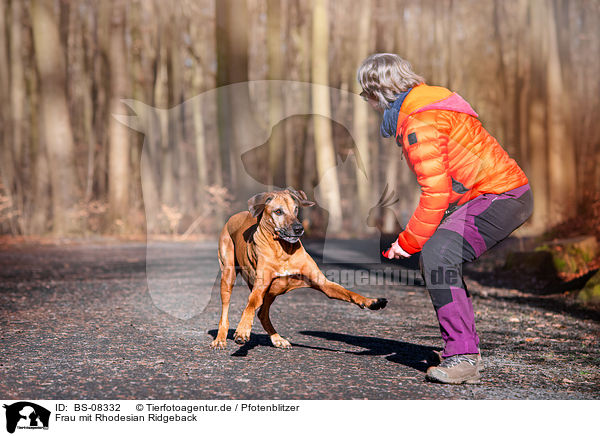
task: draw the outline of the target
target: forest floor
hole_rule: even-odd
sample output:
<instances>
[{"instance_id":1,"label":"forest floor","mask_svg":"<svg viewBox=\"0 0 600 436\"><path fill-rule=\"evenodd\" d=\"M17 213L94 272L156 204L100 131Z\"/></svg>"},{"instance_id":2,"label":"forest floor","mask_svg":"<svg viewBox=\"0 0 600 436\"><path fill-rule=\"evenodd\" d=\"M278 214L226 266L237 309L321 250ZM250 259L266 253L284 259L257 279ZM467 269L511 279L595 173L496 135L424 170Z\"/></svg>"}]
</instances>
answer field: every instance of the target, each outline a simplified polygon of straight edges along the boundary
<instances>
[{"instance_id":1,"label":"forest floor","mask_svg":"<svg viewBox=\"0 0 600 436\"><path fill-rule=\"evenodd\" d=\"M163 242L147 245L141 242L89 241L62 245L26 243L0 246L0 397L8 399L416 399L600 399L600 312L579 306L561 292L542 292L522 280L493 273L502 258L502 248L492 250L467 269L466 280L473 297L485 368L480 385L449 386L425 382L424 377L432 351L442 347L434 310L424 287L408 283L366 283L351 288L365 295L388 298L388 307L379 311L362 310L343 302L330 300L314 290L300 289L278 298L271 311L274 325L294 345L290 351L273 348L257 320L249 343L239 347L231 338L248 296L248 288L239 281L231 298L229 348L219 351L208 348L216 333L220 308L216 279L216 241ZM320 241L306 241L305 245L326 272L356 271L373 275L383 267L416 273L416 260L362 266L323 264ZM334 241L341 253L352 250L351 241Z\"/></svg>"}]
</instances>

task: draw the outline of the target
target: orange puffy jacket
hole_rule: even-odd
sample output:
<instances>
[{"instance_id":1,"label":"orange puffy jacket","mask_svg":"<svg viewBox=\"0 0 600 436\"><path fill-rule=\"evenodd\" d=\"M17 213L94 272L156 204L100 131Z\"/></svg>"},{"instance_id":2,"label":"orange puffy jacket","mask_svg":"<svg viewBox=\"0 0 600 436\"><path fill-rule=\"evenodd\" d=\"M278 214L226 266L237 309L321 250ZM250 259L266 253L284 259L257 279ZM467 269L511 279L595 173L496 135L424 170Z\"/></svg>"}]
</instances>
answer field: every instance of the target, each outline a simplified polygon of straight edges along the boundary
<instances>
[{"instance_id":1,"label":"orange puffy jacket","mask_svg":"<svg viewBox=\"0 0 600 436\"><path fill-rule=\"evenodd\" d=\"M482 126L471 106L457 94L444 88L421 84L404 93L401 101L395 101L398 114L395 124L395 132L384 133L385 119L390 117L387 109L382 126L382 133L385 137L394 134L421 188L419 204L404 230L398 236L398 244L409 254L417 253L436 230L450 204L460 205L484 193L500 194L528 183L528 179L518 165ZM393 119L396 113L392 109Z\"/></svg>"}]
</instances>

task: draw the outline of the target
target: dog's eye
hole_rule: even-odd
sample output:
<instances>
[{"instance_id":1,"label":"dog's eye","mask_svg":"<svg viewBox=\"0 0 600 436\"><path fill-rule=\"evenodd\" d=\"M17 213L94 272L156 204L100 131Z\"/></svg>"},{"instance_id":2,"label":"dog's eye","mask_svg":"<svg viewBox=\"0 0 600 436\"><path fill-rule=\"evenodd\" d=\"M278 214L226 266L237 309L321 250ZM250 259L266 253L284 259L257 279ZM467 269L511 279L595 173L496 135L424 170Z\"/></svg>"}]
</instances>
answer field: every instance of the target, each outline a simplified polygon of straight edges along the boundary
<instances>
[{"instance_id":1,"label":"dog's eye","mask_svg":"<svg viewBox=\"0 0 600 436\"><path fill-rule=\"evenodd\" d=\"M275 215L281 216L282 214L283 216L283 211L280 209L278 209L274 211Z\"/></svg>"}]
</instances>

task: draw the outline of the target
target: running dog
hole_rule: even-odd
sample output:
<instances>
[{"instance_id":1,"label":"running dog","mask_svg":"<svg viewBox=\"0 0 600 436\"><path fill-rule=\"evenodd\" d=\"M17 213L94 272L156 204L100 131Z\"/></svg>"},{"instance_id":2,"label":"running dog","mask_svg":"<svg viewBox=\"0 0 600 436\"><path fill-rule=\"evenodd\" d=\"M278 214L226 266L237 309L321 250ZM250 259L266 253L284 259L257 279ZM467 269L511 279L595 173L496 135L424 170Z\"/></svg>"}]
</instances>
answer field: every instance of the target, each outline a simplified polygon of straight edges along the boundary
<instances>
[{"instance_id":1,"label":"running dog","mask_svg":"<svg viewBox=\"0 0 600 436\"><path fill-rule=\"evenodd\" d=\"M269 308L277 296L299 287L310 287L323 292L327 297L353 303L362 308L377 310L385 307L388 301L384 298L368 298L348 290L338 284L328 280L311 257L304 249L299 239L304 233L304 229L297 217L299 208L314 205L303 192L289 187L285 190L260 193L248 200L248 210L234 215L227 221L220 235L218 250L218 254L222 275L220 285L222 308L217 337L211 344L211 348L224 349L229 326L228 313L231 293L237 273L241 273L251 290L248 301L234 335L235 342L242 345L249 340L256 309L260 308L258 316L274 347L287 349L291 348L290 342L279 335L275 330L269 318Z\"/></svg>"}]
</instances>

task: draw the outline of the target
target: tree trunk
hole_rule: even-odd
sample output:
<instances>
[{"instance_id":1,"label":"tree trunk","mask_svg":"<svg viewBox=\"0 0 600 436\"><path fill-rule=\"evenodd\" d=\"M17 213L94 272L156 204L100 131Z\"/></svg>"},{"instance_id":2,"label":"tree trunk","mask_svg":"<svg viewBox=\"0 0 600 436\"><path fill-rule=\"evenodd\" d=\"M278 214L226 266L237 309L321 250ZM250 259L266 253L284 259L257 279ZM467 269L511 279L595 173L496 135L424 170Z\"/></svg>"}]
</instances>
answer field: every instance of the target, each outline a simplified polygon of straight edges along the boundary
<instances>
[{"instance_id":1,"label":"tree trunk","mask_svg":"<svg viewBox=\"0 0 600 436\"><path fill-rule=\"evenodd\" d=\"M145 31L146 21L152 10L152 1L135 1L133 7L128 9L127 14L129 36L131 40L128 52L128 66L130 73L130 88L134 99L146 103L151 102L151 89L149 88L151 71L148 60L152 58L153 49L146 50L145 43L152 38L152 33ZM147 206L144 201L141 171L141 162L145 139L150 136L150 132L146 132L146 135L137 134L130 131L131 167L131 173L130 177L132 188L130 192L130 202L133 204ZM144 229L148 234L148 220L146 220Z\"/></svg>"},{"instance_id":2,"label":"tree trunk","mask_svg":"<svg viewBox=\"0 0 600 436\"><path fill-rule=\"evenodd\" d=\"M249 193L244 192L244 186L238 186L238 174L244 171L239 150L241 144L246 143L254 137L254 120L249 110L251 106L248 86L248 9L246 0L221 0L216 4L217 23L216 27L217 47L217 86L223 86L236 83L246 83L235 87L234 93L232 86L219 91L218 102L218 115L219 143L222 158L224 179L230 189L238 196L245 196Z\"/></svg>"},{"instance_id":3,"label":"tree trunk","mask_svg":"<svg viewBox=\"0 0 600 436\"><path fill-rule=\"evenodd\" d=\"M436 83L439 83L440 86L449 87L449 74L448 65L450 53L449 34L447 30L447 23L449 19L448 8L448 0L437 0L432 6L434 10L434 33L435 45L437 49L437 55L434 62L435 68Z\"/></svg>"},{"instance_id":4,"label":"tree trunk","mask_svg":"<svg viewBox=\"0 0 600 436\"><path fill-rule=\"evenodd\" d=\"M555 225L573 216L576 211L576 181L575 160L573 139L568 133L569 98L563 84L556 27L557 23L552 2L546 2L545 8L547 25L548 56L546 69L547 77L546 82L547 110L546 126L548 134L548 182L550 197L549 209L550 225Z\"/></svg>"},{"instance_id":5,"label":"tree trunk","mask_svg":"<svg viewBox=\"0 0 600 436\"><path fill-rule=\"evenodd\" d=\"M6 2L0 2L0 59L8 60L8 46L6 25L5 16L6 18L8 7ZM5 101L8 97L9 83L10 77L7 62L0 62L0 94ZM4 118L5 110L5 104L0 107L0 119L2 122L0 125L0 131L2 134L6 133L6 124ZM3 141L2 143L3 147L5 144Z\"/></svg>"},{"instance_id":6,"label":"tree trunk","mask_svg":"<svg viewBox=\"0 0 600 436\"><path fill-rule=\"evenodd\" d=\"M271 80L279 80L283 79L282 62L281 15L281 0L267 0L267 45L268 67L267 79ZM285 187L285 146L282 125L277 128L273 129L269 141L269 184L274 186ZM282 112L283 102L283 96L280 91L280 85L269 86L269 125L274 126L280 121Z\"/></svg>"},{"instance_id":7,"label":"tree trunk","mask_svg":"<svg viewBox=\"0 0 600 436\"><path fill-rule=\"evenodd\" d=\"M228 45L229 9L231 6L231 1L217 1L215 5L216 9L215 13L216 17L215 33L217 66L216 80L217 92L217 113L218 147L221 167L217 173L220 179L221 185L231 187L231 172L230 168L231 164L230 151L232 140L232 133L230 128L229 119L231 111L227 88L223 88L229 84L229 49Z\"/></svg>"},{"instance_id":8,"label":"tree trunk","mask_svg":"<svg viewBox=\"0 0 600 436\"><path fill-rule=\"evenodd\" d=\"M40 110L40 97L38 76L35 68L29 68L26 75L27 93L29 108L28 128L30 148L31 172L27 175L28 189L25 206L24 233L31 235L38 235L46 233L48 229L51 195L46 148L43 142L43 135L39 132L43 131L43 122ZM33 49L29 55L33 56Z\"/></svg>"},{"instance_id":9,"label":"tree trunk","mask_svg":"<svg viewBox=\"0 0 600 436\"><path fill-rule=\"evenodd\" d=\"M334 233L340 232L342 227L342 214L339 183L337 175L335 152L332 135L330 94L328 86L328 68L329 60L328 56L329 38L328 0L313 0L313 22L312 45L313 56L312 71L312 79L313 83L324 86L313 86L312 95L313 107L318 108L318 112L324 116L313 116L317 170L320 181L321 194L325 203L321 206L329 211L328 230ZM327 177L326 184L322 178Z\"/></svg>"},{"instance_id":10,"label":"tree trunk","mask_svg":"<svg viewBox=\"0 0 600 436\"><path fill-rule=\"evenodd\" d=\"M160 196L162 205L174 206L175 202L175 185L173 169L173 152L171 147L169 121L169 110L157 110L159 138L159 147L160 158L158 166L160 177ZM157 75L154 93L154 105L163 108L168 107L168 90L166 86L167 80L167 58L165 44L162 40L159 43L159 53L157 61Z\"/></svg>"},{"instance_id":11,"label":"tree trunk","mask_svg":"<svg viewBox=\"0 0 600 436\"><path fill-rule=\"evenodd\" d=\"M110 115L109 122L109 166L108 170L109 188L108 202L110 223L114 224L117 220L121 220L123 226L122 231L127 225L127 220L129 213L129 178L130 166L129 133L126 126ZM127 91L127 79L125 47L125 7L124 0L113 0L112 6L111 29L109 47L109 60L111 83L109 115L126 113L119 99L126 97Z\"/></svg>"},{"instance_id":12,"label":"tree trunk","mask_svg":"<svg viewBox=\"0 0 600 436\"><path fill-rule=\"evenodd\" d=\"M95 41L98 48L94 60L94 74L93 78L94 90L94 94L93 101L96 112L94 122L94 129L96 133L96 139L99 146L96 158L95 171L95 179L94 183L98 193L98 197L104 201L107 199L108 189L108 182L107 178L108 170L108 164L109 144L107 128L106 128L109 123L110 79L109 81L110 73L107 62L109 47L111 19L111 10L107 7L99 7L94 18L95 34Z\"/></svg>"},{"instance_id":13,"label":"tree trunk","mask_svg":"<svg viewBox=\"0 0 600 436\"><path fill-rule=\"evenodd\" d=\"M22 3L18 1L11 1L10 62L10 83L11 99L10 112L12 116L12 146L13 160L12 164L16 171L13 179L15 204L21 216L23 213L23 202L25 193L22 188L25 165L23 161L25 156L23 136L24 132L25 86L25 77L23 63L23 51L22 34L23 30L22 19Z\"/></svg>"},{"instance_id":14,"label":"tree trunk","mask_svg":"<svg viewBox=\"0 0 600 436\"><path fill-rule=\"evenodd\" d=\"M200 205L203 205L206 197L205 190L208 185L208 171L206 145L204 123L204 119L202 111L201 99L196 97L192 108L193 114L194 137L196 157L197 167L198 187L196 195L198 201Z\"/></svg>"},{"instance_id":15,"label":"tree trunk","mask_svg":"<svg viewBox=\"0 0 600 436\"><path fill-rule=\"evenodd\" d=\"M73 213L79 196L74 163L74 144L65 92L65 69L63 53L60 44L57 22L53 12L53 0L33 0L31 4L31 12L36 59L40 80L42 114L43 112L45 142L47 149L52 191L53 229L54 235L64 235L76 230L78 226Z\"/></svg>"},{"instance_id":16,"label":"tree trunk","mask_svg":"<svg viewBox=\"0 0 600 436\"><path fill-rule=\"evenodd\" d=\"M196 70L192 80L193 95L192 104L192 115L194 142L196 156L198 189L196 189L196 198L201 209L207 200L207 194L206 189L210 183L209 173L214 170L213 179L220 180L212 183L220 184L221 179L218 173L221 166L217 153L211 153L214 149L208 145L215 141L207 141L208 129L205 128L205 120L206 114L211 112L213 102L208 103L206 97L199 97L203 92L214 86L207 77L208 67L203 60L207 57L207 52L212 49L207 38L206 31L196 26L191 26L190 30L193 43L193 49L195 53L196 63ZM211 169L210 162L214 162ZM209 156L212 157L209 161Z\"/></svg>"},{"instance_id":17,"label":"tree trunk","mask_svg":"<svg viewBox=\"0 0 600 436\"><path fill-rule=\"evenodd\" d=\"M81 24L82 44L83 61L84 67L82 88L83 122L84 136L87 143L87 153L86 172L85 191L83 200L87 203L91 200L93 191L95 163L95 155L97 144L96 133L94 127L94 85L93 81L94 77L94 55L88 55L89 52L94 52L96 48L90 35L94 31L89 26L88 20L84 20Z\"/></svg>"},{"instance_id":18,"label":"tree trunk","mask_svg":"<svg viewBox=\"0 0 600 436\"><path fill-rule=\"evenodd\" d=\"M310 12L311 3L300 0L294 0L290 5L288 11L288 47L286 61L290 79L306 82L310 81ZM294 116L286 121L286 157L285 162L286 186L293 186L297 188L312 191L312 186L304 185L304 177L307 173L305 169L306 163L305 159L297 159L297 156L305 156L306 154L309 126L309 116ZM299 105L299 107L310 107L310 95L300 92L286 94L286 105Z\"/></svg>"},{"instance_id":19,"label":"tree trunk","mask_svg":"<svg viewBox=\"0 0 600 436\"><path fill-rule=\"evenodd\" d=\"M531 221L531 229L535 234L545 230L549 221L548 193L548 175L547 160L548 154L546 130L546 102L545 97L546 89L545 78L546 68L547 44L545 27L547 23L543 16L538 12L545 7L546 0L536 0L529 3L529 11L531 22L529 43L528 48L531 61L530 92L528 102L528 143L530 162L529 178L534 198L534 209Z\"/></svg>"},{"instance_id":20,"label":"tree trunk","mask_svg":"<svg viewBox=\"0 0 600 436\"><path fill-rule=\"evenodd\" d=\"M39 138L36 142L35 164L35 176L33 190L33 196L35 207L32 213L30 228L32 234L38 235L47 232L49 202L51 193L49 188L50 186L48 162L48 158L46 150L45 142L43 138ZM40 127L43 127L44 120L39 118L37 126L32 126L33 128L41 130Z\"/></svg>"},{"instance_id":21,"label":"tree trunk","mask_svg":"<svg viewBox=\"0 0 600 436\"><path fill-rule=\"evenodd\" d=\"M196 177L197 189L195 189L195 197L200 207L204 206L206 199L206 189L209 184L209 170L206 135L204 123L205 113L206 108L201 104L207 100L199 95L204 91L206 70L200 60L200 56L196 56L196 71L193 76L192 83L193 95L191 107L192 115L193 137L196 159L197 174ZM197 41L198 51L204 54L201 37L197 29L191 28L192 38Z\"/></svg>"},{"instance_id":22,"label":"tree trunk","mask_svg":"<svg viewBox=\"0 0 600 436\"><path fill-rule=\"evenodd\" d=\"M11 138L9 134L9 129L11 117L7 105L0 105L0 195L4 195L8 197L9 202L13 203L12 181L14 174L14 170L12 164L12 150ZM0 59L8 60L8 48L7 33L5 18L8 14L8 7L7 2L0 2ZM0 98L4 101L10 101L10 87L9 83L10 79L8 62L0 62ZM13 220L9 220L10 232L16 234L17 232ZM1 226L0 230L5 230Z\"/></svg>"},{"instance_id":23,"label":"tree trunk","mask_svg":"<svg viewBox=\"0 0 600 436\"><path fill-rule=\"evenodd\" d=\"M498 84L500 95L505 99L509 99L511 96L508 88L506 68L504 60L505 51L504 46L502 30L502 3L498 0L494 0L493 23L494 28L495 46L497 52L498 66L497 70ZM507 149L513 146L513 142L511 141L512 135L509 135L509 130L508 125L509 121L510 111L502 110L499 113L501 130L495 135L499 142Z\"/></svg>"},{"instance_id":24,"label":"tree trunk","mask_svg":"<svg viewBox=\"0 0 600 436\"><path fill-rule=\"evenodd\" d=\"M169 116L169 149L173 159L172 164L175 175L174 188L177 195L176 203L180 211L187 213L193 208L193 195L190 177L188 153L183 140L184 109L183 100L183 79L182 64L183 60L180 49L181 45L180 36L182 24L178 10L173 10L170 15L170 19L167 25L167 39L166 44L168 48L167 55L167 80Z\"/></svg>"},{"instance_id":25,"label":"tree trunk","mask_svg":"<svg viewBox=\"0 0 600 436\"><path fill-rule=\"evenodd\" d=\"M515 71L515 98L514 102L515 106L514 126L519 162L526 174L529 174L528 143L528 103L530 84L530 60L528 56L529 49L526 41L527 17L528 9L526 0L519 0L516 10L516 23L517 31L515 49L516 66Z\"/></svg>"},{"instance_id":26,"label":"tree trunk","mask_svg":"<svg viewBox=\"0 0 600 436\"><path fill-rule=\"evenodd\" d=\"M358 98L354 98L353 113L353 126L354 138L358 152L363 163L366 174L366 180L363 176L359 167L356 167L357 193L359 213L354 215L360 218L367 217L371 206L373 206L373 189L375 182L371 168L371 155L369 143L369 104ZM357 68L363 60L369 55L370 37L369 38L371 18L371 2L365 2L361 9L357 32L357 40L355 62ZM353 89L356 94L360 94L363 90L355 78ZM359 223L355 223L355 228L358 228Z\"/></svg>"},{"instance_id":27,"label":"tree trunk","mask_svg":"<svg viewBox=\"0 0 600 436\"><path fill-rule=\"evenodd\" d=\"M149 149L144 149L141 154L140 173L140 177L143 188L143 198L146 215L146 231L148 235L151 235L159 232L158 222L157 218L160 210L160 205L159 190L156 183L155 170L156 166L152 159L156 157L151 155Z\"/></svg>"}]
</instances>

